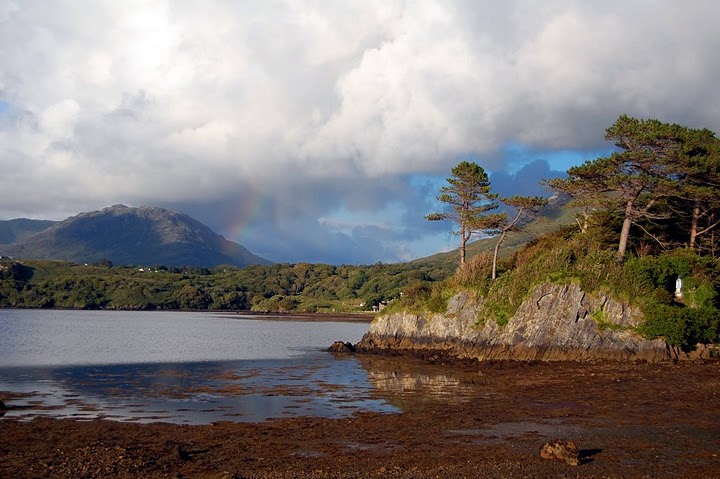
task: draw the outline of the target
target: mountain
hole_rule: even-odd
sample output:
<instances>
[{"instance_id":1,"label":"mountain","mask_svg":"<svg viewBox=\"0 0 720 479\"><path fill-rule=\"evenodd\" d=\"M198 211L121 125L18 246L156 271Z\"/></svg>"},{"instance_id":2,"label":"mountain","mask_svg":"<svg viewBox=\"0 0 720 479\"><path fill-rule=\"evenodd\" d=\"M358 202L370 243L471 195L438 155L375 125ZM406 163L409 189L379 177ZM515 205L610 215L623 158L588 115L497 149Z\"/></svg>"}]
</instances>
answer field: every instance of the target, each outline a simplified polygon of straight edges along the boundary
<instances>
[{"instance_id":1,"label":"mountain","mask_svg":"<svg viewBox=\"0 0 720 479\"><path fill-rule=\"evenodd\" d=\"M564 193L556 193L548 199L548 204L538 212L535 218L527 220L520 225L522 229L515 231L511 231L507 236L499 252L499 257L508 257L519 250L530 241L546 233L556 230L560 227L576 223L575 217L581 212L581 208L573 207L570 203L571 198ZM458 248L448 252L439 253L411 261L411 264L424 265L437 265L457 267L459 256ZM475 240L467 245L467 253L468 259L480 253L487 252L492 253L497 242L497 237L488 237Z\"/></svg>"},{"instance_id":2,"label":"mountain","mask_svg":"<svg viewBox=\"0 0 720 479\"><path fill-rule=\"evenodd\" d=\"M182 266L201 266L208 267L224 264L242 267L254 264L269 264L269 261L255 255L242 246L215 233L210 228L185 214L154 207L133 208L122 205L116 205L99 211L83 213L52 225L44 230L8 245L0 245L0 254L27 259L54 259L85 263L97 262L106 258L115 264Z\"/></svg>"},{"instance_id":3,"label":"mountain","mask_svg":"<svg viewBox=\"0 0 720 479\"><path fill-rule=\"evenodd\" d=\"M22 218L12 220L0 221L0 245L14 243L12 242L20 241L57 223L56 221L38 220L34 220Z\"/></svg>"}]
</instances>

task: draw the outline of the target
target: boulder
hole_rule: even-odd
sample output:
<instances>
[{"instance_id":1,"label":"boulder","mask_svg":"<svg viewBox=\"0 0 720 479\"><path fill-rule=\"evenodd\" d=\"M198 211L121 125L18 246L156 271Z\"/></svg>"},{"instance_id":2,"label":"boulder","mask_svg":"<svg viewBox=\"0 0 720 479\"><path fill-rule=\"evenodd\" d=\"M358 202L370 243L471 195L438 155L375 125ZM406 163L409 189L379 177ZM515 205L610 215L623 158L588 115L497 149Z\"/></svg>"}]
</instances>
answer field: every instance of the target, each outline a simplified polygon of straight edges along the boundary
<instances>
[{"instance_id":1,"label":"boulder","mask_svg":"<svg viewBox=\"0 0 720 479\"><path fill-rule=\"evenodd\" d=\"M335 341L328 349L329 352L342 353L352 353L356 352L356 348L349 342Z\"/></svg>"},{"instance_id":2,"label":"boulder","mask_svg":"<svg viewBox=\"0 0 720 479\"><path fill-rule=\"evenodd\" d=\"M579 450L572 440L563 441L563 440L556 439L544 444L540 449L539 453L541 458L546 459L563 461L570 465L575 466L579 465Z\"/></svg>"}]
</instances>

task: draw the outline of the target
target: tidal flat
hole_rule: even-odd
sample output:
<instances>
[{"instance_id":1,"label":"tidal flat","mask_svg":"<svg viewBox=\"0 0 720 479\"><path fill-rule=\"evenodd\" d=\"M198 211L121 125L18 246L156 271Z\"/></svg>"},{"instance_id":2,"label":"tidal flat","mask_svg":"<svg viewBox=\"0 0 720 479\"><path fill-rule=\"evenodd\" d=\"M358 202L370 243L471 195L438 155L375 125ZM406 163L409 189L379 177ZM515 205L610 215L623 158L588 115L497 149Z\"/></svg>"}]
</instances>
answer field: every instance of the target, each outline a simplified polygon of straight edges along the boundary
<instances>
[{"instance_id":1,"label":"tidal flat","mask_svg":"<svg viewBox=\"0 0 720 479\"><path fill-rule=\"evenodd\" d=\"M565 477L598 478L720 478L720 362L642 363L517 363L509 362L432 364L417 358L355 355L374 387L371 397L394 407L388 412L355 411L338 418L302 415L249 422L226 420L203 425L189 425L152 422L142 424L104 419L77 420L37 417L28 421L7 416L0 420L0 477L17 478L139 477L154 478L463 478L516 477L548 478ZM538 452L543 443L558 438L574 440L580 450L580 466L541 459ZM17 393L0 392L0 397L11 407L18 398Z\"/></svg>"}]
</instances>

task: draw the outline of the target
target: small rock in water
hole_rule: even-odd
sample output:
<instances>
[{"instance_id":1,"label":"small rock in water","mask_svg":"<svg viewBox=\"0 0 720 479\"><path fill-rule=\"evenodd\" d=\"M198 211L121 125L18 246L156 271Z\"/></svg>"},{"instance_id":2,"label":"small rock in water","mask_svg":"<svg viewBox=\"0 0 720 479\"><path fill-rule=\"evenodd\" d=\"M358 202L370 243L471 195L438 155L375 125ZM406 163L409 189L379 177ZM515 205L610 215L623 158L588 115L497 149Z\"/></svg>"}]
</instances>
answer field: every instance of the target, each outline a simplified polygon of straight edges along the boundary
<instances>
[{"instance_id":1,"label":"small rock in water","mask_svg":"<svg viewBox=\"0 0 720 479\"><path fill-rule=\"evenodd\" d=\"M558 460L564 461L570 465L577 466L579 463L579 451L573 440L564 441L557 439L544 444L540 449L540 456L545 459Z\"/></svg>"},{"instance_id":2,"label":"small rock in water","mask_svg":"<svg viewBox=\"0 0 720 479\"><path fill-rule=\"evenodd\" d=\"M346 353L352 353L356 352L356 348L349 342L335 341L327 350L331 352Z\"/></svg>"},{"instance_id":3,"label":"small rock in water","mask_svg":"<svg viewBox=\"0 0 720 479\"><path fill-rule=\"evenodd\" d=\"M0 400L0 411L7 411L8 409L8 408L2 400Z\"/></svg>"}]
</instances>

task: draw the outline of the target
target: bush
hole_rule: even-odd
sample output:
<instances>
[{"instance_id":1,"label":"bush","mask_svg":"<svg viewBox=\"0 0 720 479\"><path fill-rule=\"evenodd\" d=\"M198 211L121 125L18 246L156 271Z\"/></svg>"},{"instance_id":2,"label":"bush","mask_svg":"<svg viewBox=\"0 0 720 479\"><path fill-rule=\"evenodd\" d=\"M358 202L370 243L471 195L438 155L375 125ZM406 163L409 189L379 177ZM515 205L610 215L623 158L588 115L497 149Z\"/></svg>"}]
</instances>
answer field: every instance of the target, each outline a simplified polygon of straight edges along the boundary
<instances>
[{"instance_id":1,"label":"bush","mask_svg":"<svg viewBox=\"0 0 720 479\"><path fill-rule=\"evenodd\" d=\"M663 337L671 345L678 346L686 352L693 350L698 343L711 343L719 340L720 328L720 316L718 310L713 308L691 308L658 304L654 304L647 307L645 312L646 318L645 322L638 328L638 332L649 338Z\"/></svg>"},{"instance_id":2,"label":"bush","mask_svg":"<svg viewBox=\"0 0 720 479\"><path fill-rule=\"evenodd\" d=\"M437 313L445 313L448 301L455 291L455 289L446 283L440 283L430 284L417 282L408 287L401 298L388 303L388 307L385 312L393 312L406 310L418 313L426 312Z\"/></svg>"}]
</instances>

